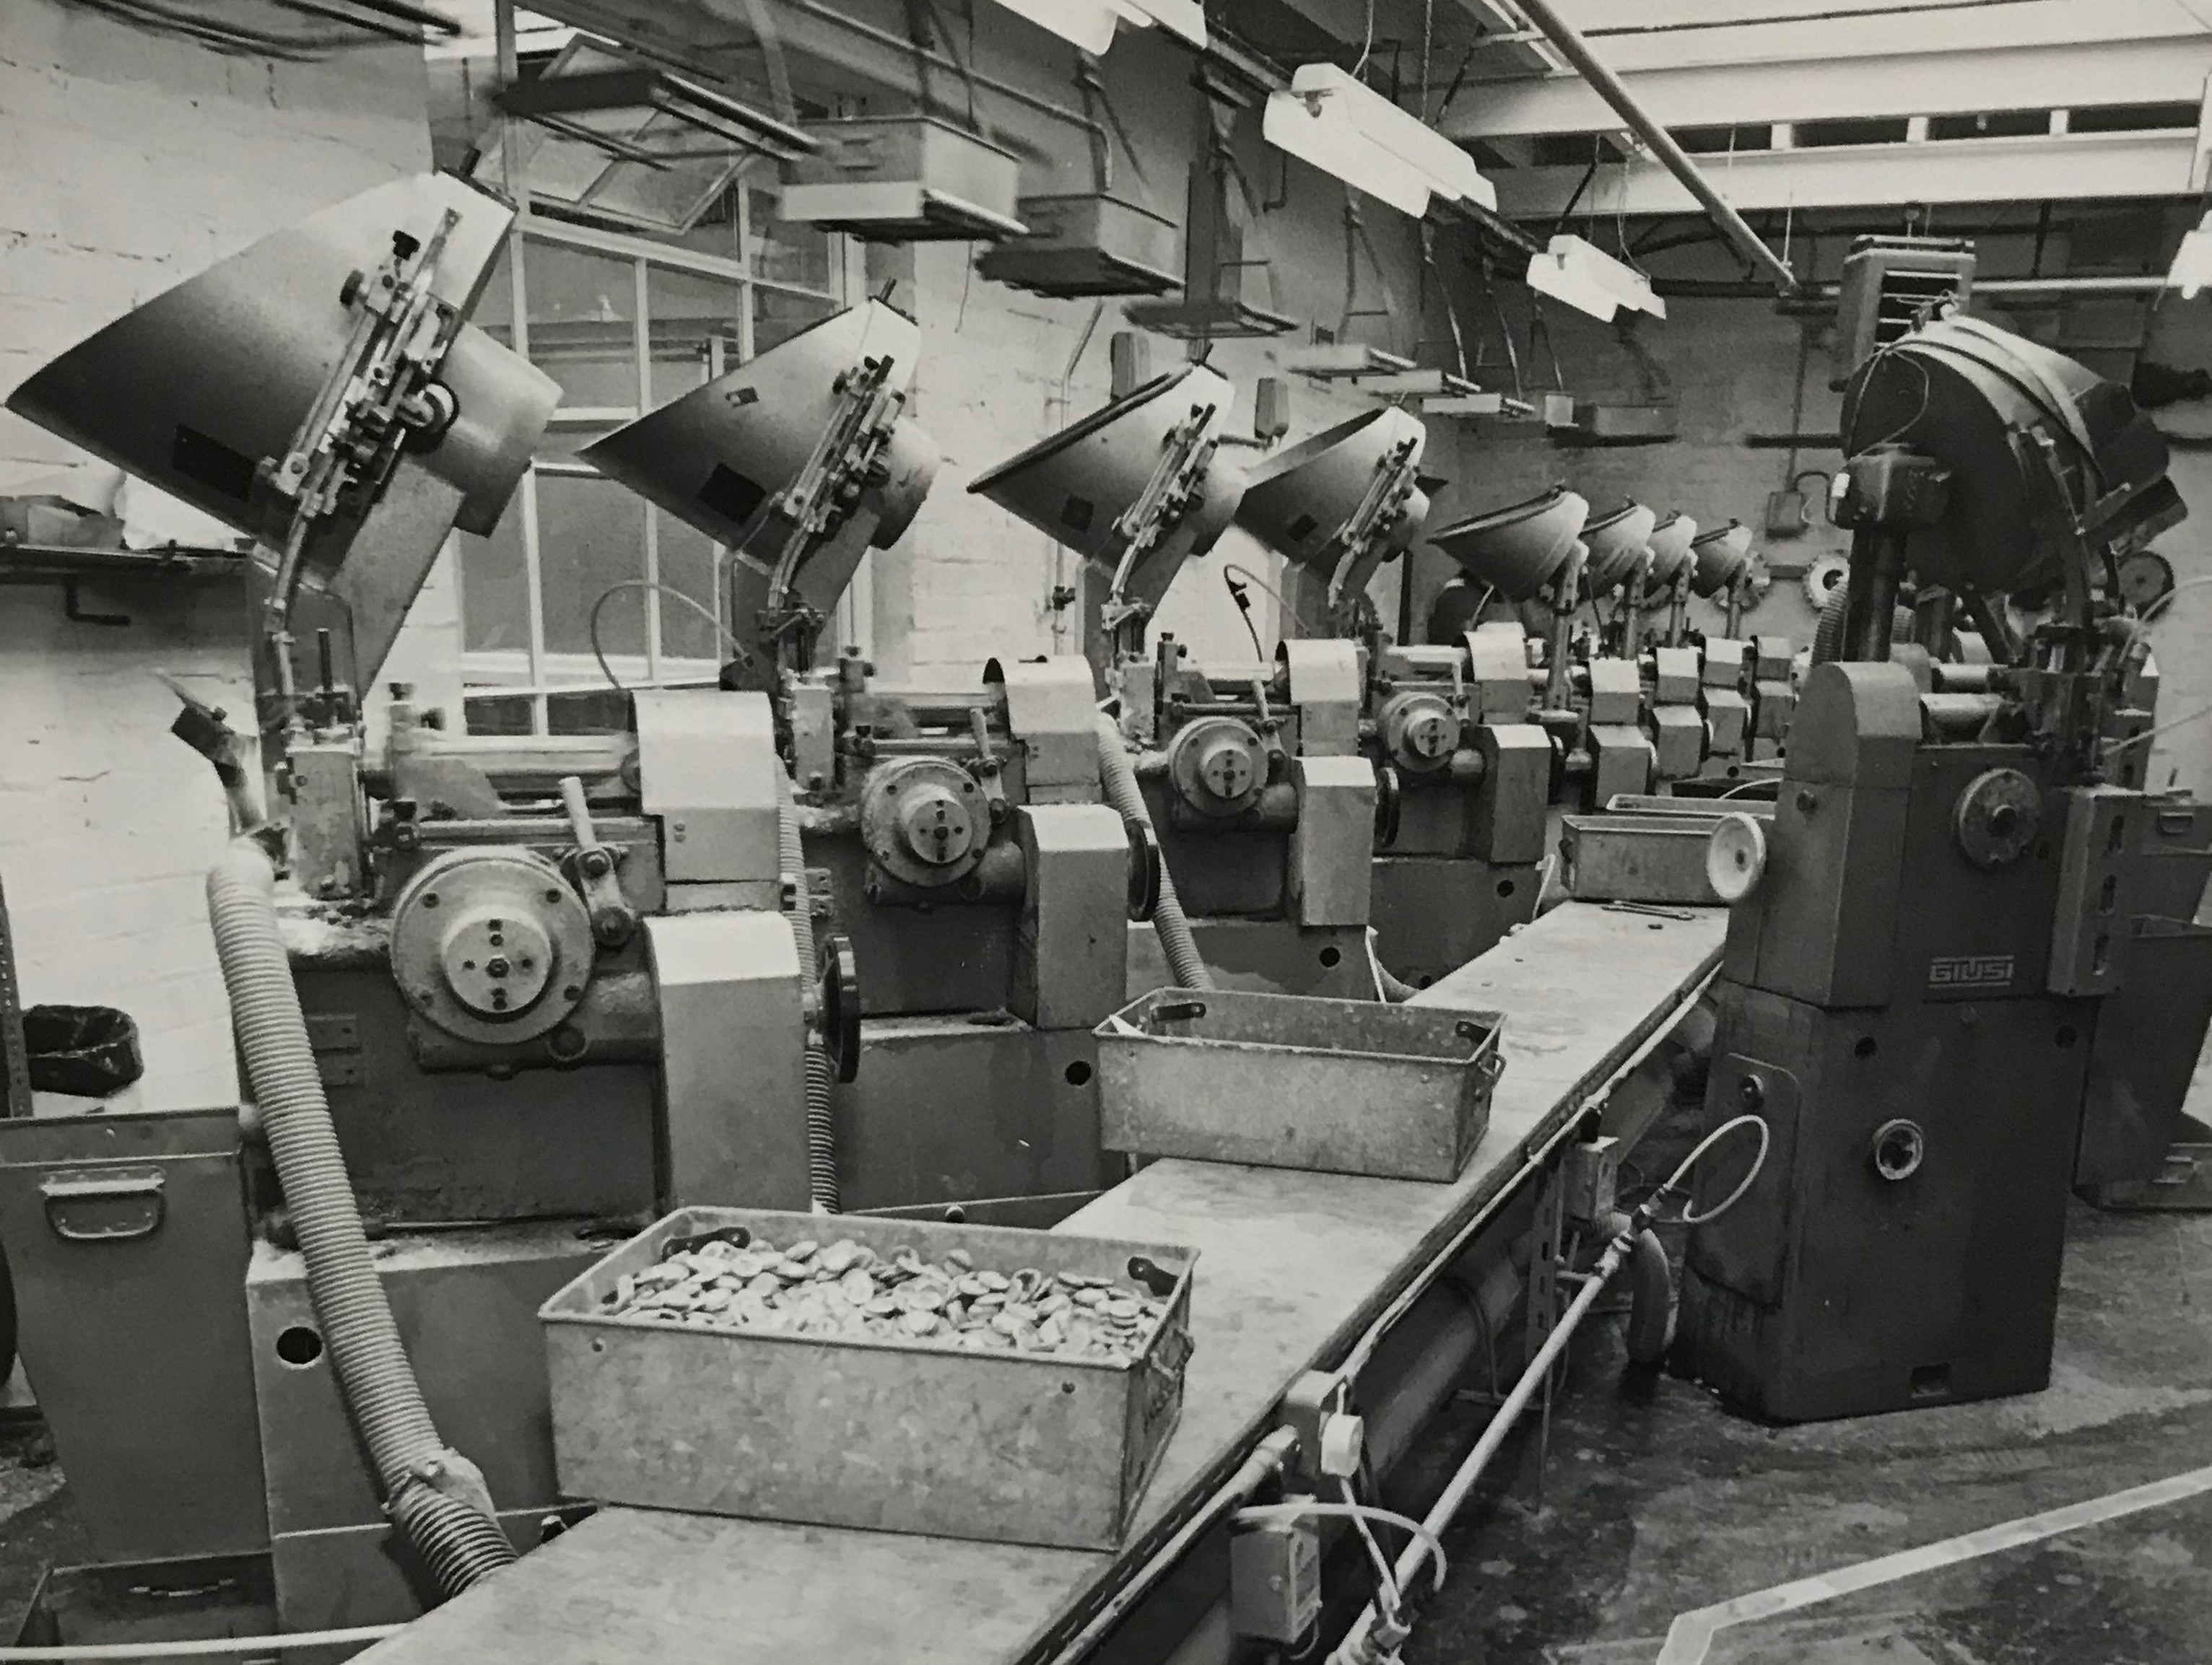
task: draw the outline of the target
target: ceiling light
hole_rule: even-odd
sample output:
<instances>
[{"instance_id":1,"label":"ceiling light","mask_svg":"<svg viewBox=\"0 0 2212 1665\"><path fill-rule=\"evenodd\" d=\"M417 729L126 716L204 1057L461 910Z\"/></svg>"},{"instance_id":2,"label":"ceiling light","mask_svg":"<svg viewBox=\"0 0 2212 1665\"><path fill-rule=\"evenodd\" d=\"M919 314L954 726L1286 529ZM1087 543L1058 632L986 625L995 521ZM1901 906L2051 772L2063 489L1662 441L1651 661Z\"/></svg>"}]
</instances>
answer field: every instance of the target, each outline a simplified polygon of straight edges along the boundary
<instances>
[{"instance_id":1,"label":"ceiling light","mask_svg":"<svg viewBox=\"0 0 2212 1665\"><path fill-rule=\"evenodd\" d=\"M1157 24L1200 48L1208 41L1202 0L998 0L1002 6L1091 55L1103 54L1114 42L1117 23L1126 22L1133 27L1147 27Z\"/></svg>"},{"instance_id":2,"label":"ceiling light","mask_svg":"<svg viewBox=\"0 0 2212 1665\"><path fill-rule=\"evenodd\" d=\"M1663 319L1666 316L1665 302L1656 296L1644 275L1577 236L1564 234L1553 236L1547 251L1531 257L1527 279L1529 287L1559 300L1601 320L1609 320L1621 306Z\"/></svg>"},{"instance_id":3,"label":"ceiling light","mask_svg":"<svg viewBox=\"0 0 2212 1665\"><path fill-rule=\"evenodd\" d=\"M1104 0L1105 4L1139 27L1155 23L1200 49L1207 44L1208 36L1202 0Z\"/></svg>"},{"instance_id":4,"label":"ceiling light","mask_svg":"<svg viewBox=\"0 0 2212 1665\"><path fill-rule=\"evenodd\" d=\"M2183 300L2193 300L2212 280L2212 213L2208 213L2197 227L2185 234L2167 275L2166 287L2180 290Z\"/></svg>"},{"instance_id":5,"label":"ceiling light","mask_svg":"<svg viewBox=\"0 0 2212 1665\"><path fill-rule=\"evenodd\" d=\"M1341 105L1325 100L1309 102L1293 91L1271 93L1263 112L1263 136L1267 142L1364 194L1383 202L1413 218L1425 216L1431 195L1429 182L1398 158L1373 143L1344 115Z\"/></svg>"},{"instance_id":6,"label":"ceiling light","mask_svg":"<svg viewBox=\"0 0 2212 1665\"><path fill-rule=\"evenodd\" d=\"M1525 280L1529 288L1562 301L1602 322L1610 321L1618 312L1620 303L1615 296L1577 269L1570 267L1562 257L1541 251L1530 257Z\"/></svg>"},{"instance_id":7,"label":"ceiling light","mask_svg":"<svg viewBox=\"0 0 2212 1665\"><path fill-rule=\"evenodd\" d=\"M1267 142L1413 216L1425 215L1431 194L1494 209L1496 193L1464 149L1333 64L1310 64L1295 70L1291 88L1270 95L1262 122Z\"/></svg>"},{"instance_id":8,"label":"ceiling light","mask_svg":"<svg viewBox=\"0 0 2212 1665\"><path fill-rule=\"evenodd\" d=\"M1118 0L998 0L1000 5L1090 54L1103 54L1112 44L1119 19L1127 15Z\"/></svg>"}]
</instances>

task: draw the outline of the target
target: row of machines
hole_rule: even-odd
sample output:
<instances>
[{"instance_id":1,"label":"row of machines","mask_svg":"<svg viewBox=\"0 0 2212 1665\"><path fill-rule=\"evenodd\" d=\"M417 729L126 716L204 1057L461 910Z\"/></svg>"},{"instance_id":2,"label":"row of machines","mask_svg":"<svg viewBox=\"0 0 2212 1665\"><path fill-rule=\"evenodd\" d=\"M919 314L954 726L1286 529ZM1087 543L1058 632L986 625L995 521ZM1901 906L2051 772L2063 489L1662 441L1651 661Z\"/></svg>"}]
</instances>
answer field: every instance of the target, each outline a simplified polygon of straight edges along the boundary
<instances>
[{"instance_id":1,"label":"row of machines","mask_svg":"<svg viewBox=\"0 0 2212 1665\"><path fill-rule=\"evenodd\" d=\"M1169 980L1141 927L1168 894L1224 981L1373 997L1370 926L1419 918L1403 962L1425 982L1534 911L1548 810L1569 780L1649 786L1684 595L1706 579L1688 522L1662 538L1643 511L1600 545L1672 614L1646 648L1631 601L1604 645L1482 626L1442 646L1396 645L1376 626L1367 584L1424 532L1420 424L1395 409L1367 413L1246 473L1218 456L1230 385L1200 365L1159 378L974 483L1109 573L1103 690L1082 657L992 661L965 687L896 686L822 637L864 554L901 536L933 484L938 452L905 408L920 354L915 325L880 300L849 310L608 436L585 453L599 469L726 546L733 656L717 687L636 690L618 735L471 737L398 699L373 735L362 701L450 532L489 533L521 480L558 390L468 318L514 224L509 205L450 178L383 185L278 233L143 306L30 378L10 407L256 539L255 733L189 697L177 732L213 760L240 831L279 848L291 877L280 924L318 1073L395 1316L437 1426L476 1462L512 1536L532 1542L556 1505L535 1307L617 1236L683 1202L918 1211L1048 1221L1112 1177L1098 1143L1092 1028L1130 996ZM266 1148L233 1105L198 1112L0 1126L0 1225L21 1295L25 1353L99 1556L112 1562L263 1565L282 1626L294 1631L404 1617L421 1599L349 1420ZM1179 569L1236 523L1317 579L1329 633L1286 641L1274 664L1211 675L1148 623ZM1534 522L1570 559L1542 579L1569 618L1584 565L1582 501L1565 493L1499 521L1510 552ZM1601 730L1643 724L1644 778L1597 770ZM1650 659L1655 681L1617 725L1602 700L1613 669ZM1479 571L1498 539L1464 530L1442 545ZM1723 542L1730 584L1743 578L1747 541Z\"/></svg>"}]
</instances>

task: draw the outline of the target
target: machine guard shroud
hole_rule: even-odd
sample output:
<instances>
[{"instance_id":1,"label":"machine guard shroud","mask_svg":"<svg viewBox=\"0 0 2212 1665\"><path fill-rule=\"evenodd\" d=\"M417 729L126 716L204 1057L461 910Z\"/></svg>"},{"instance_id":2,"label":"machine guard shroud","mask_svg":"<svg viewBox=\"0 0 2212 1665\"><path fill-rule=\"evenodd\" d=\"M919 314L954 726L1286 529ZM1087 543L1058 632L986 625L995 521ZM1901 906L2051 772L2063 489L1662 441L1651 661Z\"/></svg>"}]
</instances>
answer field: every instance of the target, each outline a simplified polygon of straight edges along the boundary
<instances>
[{"instance_id":1,"label":"machine guard shroud","mask_svg":"<svg viewBox=\"0 0 2212 1665\"><path fill-rule=\"evenodd\" d=\"M432 285L440 300L465 316L477 303L514 220L511 207L452 176L422 174L379 185L264 238L112 323L29 378L8 401L9 409L230 525L274 546L283 542L291 509L256 477L263 460L283 457L349 341L356 315L340 297L349 276L387 258L396 231L428 241L446 211L456 215ZM306 547L306 581L337 596L351 619L356 680L366 684L380 668L404 614L452 529L486 536L495 527L559 397L556 384L481 330L462 326L438 373L458 403L458 418L433 446L405 451L386 489L363 513L332 515Z\"/></svg>"},{"instance_id":2,"label":"machine guard shroud","mask_svg":"<svg viewBox=\"0 0 2212 1665\"><path fill-rule=\"evenodd\" d=\"M1842 428L1846 457L1893 442L1931 457L1951 470L1948 508L1938 525L1909 534L1906 566L1922 584L1996 594L2041 591L2062 580L2071 546L2066 530L2038 510L2050 499L2048 488L2031 474L2034 450L2014 445L2014 435L2048 435L2077 516L2087 518L2094 505L2110 510L2142 499L2135 518L2149 515L2171 525L2185 512L2164 482L2169 454L2163 437L2122 388L2057 353L1969 318L1952 317L1911 334L1862 365L1847 391Z\"/></svg>"}]
</instances>

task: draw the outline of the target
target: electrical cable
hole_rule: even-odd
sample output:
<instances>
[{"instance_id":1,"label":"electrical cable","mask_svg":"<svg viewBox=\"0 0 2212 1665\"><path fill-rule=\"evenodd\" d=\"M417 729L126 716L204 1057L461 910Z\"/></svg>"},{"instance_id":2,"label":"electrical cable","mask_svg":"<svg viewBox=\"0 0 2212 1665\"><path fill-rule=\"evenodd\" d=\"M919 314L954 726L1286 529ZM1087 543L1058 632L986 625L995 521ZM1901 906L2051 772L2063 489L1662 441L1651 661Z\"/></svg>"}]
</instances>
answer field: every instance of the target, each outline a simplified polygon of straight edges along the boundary
<instances>
[{"instance_id":1,"label":"electrical cable","mask_svg":"<svg viewBox=\"0 0 2212 1665\"><path fill-rule=\"evenodd\" d=\"M1390 1561L1384 1553L1367 1517L1357 1502L1348 1480L1340 1477L1337 1485L1342 1499L1341 1507L1348 1516L1374 1567L1376 1577L1376 1600L1387 1624L1395 1626L1401 1623L1403 1594ZM1432 1532L1419 1534L1440 1551L1442 1542Z\"/></svg>"},{"instance_id":2,"label":"electrical cable","mask_svg":"<svg viewBox=\"0 0 2212 1665\"><path fill-rule=\"evenodd\" d=\"M2174 596L2185 590L2212 583L2212 574L2196 576L2182 581L2148 602L2139 616L2142 622L2148 623L2165 611Z\"/></svg>"},{"instance_id":3,"label":"electrical cable","mask_svg":"<svg viewBox=\"0 0 2212 1665\"><path fill-rule=\"evenodd\" d=\"M1245 585L1234 575L1233 571L1224 571L1224 583L1238 609L1240 617L1254 648L1256 660L1264 663L1267 657L1251 615L1251 608Z\"/></svg>"},{"instance_id":4,"label":"electrical cable","mask_svg":"<svg viewBox=\"0 0 2212 1665\"><path fill-rule=\"evenodd\" d=\"M1289 599L1283 591L1248 568L1235 563L1224 563L1224 578L1233 575L1273 597L1289 617L1310 633L1321 633L1311 620Z\"/></svg>"},{"instance_id":5,"label":"electrical cable","mask_svg":"<svg viewBox=\"0 0 2212 1665\"><path fill-rule=\"evenodd\" d=\"M1715 800L1732 798L1752 789L1772 785L1778 787L1779 777L1762 777L1747 780L1717 795Z\"/></svg>"},{"instance_id":6,"label":"electrical cable","mask_svg":"<svg viewBox=\"0 0 2212 1665\"><path fill-rule=\"evenodd\" d=\"M2113 742L2103 749L2106 755L2148 742L2183 726L2191 724L2212 715L2212 705L2206 705L2126 738Z\"/></svg>"},{"instance_id":7,"label":"electrical cable","mask_svg":"<svg viewBox=\"0 0 2212 1665\"><path fill-rule=\"evenodd\" d=\"M1771 1131L1764 1119L1754 1113L1746 1112L1734 1117L1710 1133L1696 1145L1670 1176L1638 1207L1634 1218L1639 1224L1695 1226L1711 1224L1733 1208L1746 1195L1763 1168L1771 1147ZM1655 1211L1661 1200L1671 1194L1687 1196L1681 1184L1699 1160L1723 1139L1739 1128L1747 1126L1756 1129L1759 1140L1757 1153L1741 1183L1718 1204L1701 1214L1686 1208L1680 1216L1660 1219Z\"/></svg>"},{"instance_id":8,"label":"electrical cable","mask_svg":"<svg viewBox=\"0 0 2212 1665\"><path fill-rule=\"evenodd\" d=\"M626 686L614 675L602 646L599 633L600 616L606 602L617 594L635 590L649 590L675 598L706 620L739 662L750 662L754 656L740 644L733 633L705 604L673 585L659 580L624 579L608 586L595 601L587 619L587 636L596 663L606 682L617 691L627 691Z\"/></svg>"}]
</instances>

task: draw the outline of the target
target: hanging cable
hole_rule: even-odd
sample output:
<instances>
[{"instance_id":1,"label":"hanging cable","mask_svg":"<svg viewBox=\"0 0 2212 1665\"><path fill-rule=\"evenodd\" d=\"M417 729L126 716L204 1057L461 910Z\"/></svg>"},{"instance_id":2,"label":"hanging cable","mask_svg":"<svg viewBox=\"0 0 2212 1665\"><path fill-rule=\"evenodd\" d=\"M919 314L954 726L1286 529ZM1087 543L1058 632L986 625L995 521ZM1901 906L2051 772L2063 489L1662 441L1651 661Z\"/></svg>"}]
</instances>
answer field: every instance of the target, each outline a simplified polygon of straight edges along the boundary
<instances>
[{"instance_id":1,"label":"hanging cable","mask_svg":"<svg viewBox=\"0 0 2212 1665\"><path fill-rule=\"evenodd\" d=\"M673 585L659 580L625 579L608 586L595 601L587 619L587 636L595 661L606 682L617 691L626 691L626 686L616 676L602 647L599 628L603 608L615 595L632 591L652 591L676 599L704 619L715 630L736 662L750 663L753 656L709 608Z\"/></svg>"},{"instance_id":2,"label":"hanging cable","mask_svg":"<svg viewBox=\"0 0 2212 1665\"><path fill-rule=\"evenodd\" d=\"M1280 590L1248 568L1235 563L1224 563L1224 578L1232 576L1260 590L1274 599L1287 615L1310 634L1322 634L1303 611L1295 606Z\"/></svg>"}]
</instances>

